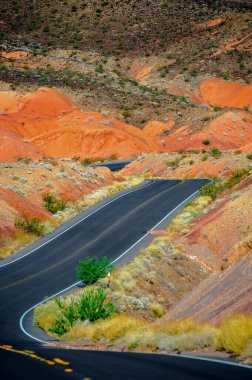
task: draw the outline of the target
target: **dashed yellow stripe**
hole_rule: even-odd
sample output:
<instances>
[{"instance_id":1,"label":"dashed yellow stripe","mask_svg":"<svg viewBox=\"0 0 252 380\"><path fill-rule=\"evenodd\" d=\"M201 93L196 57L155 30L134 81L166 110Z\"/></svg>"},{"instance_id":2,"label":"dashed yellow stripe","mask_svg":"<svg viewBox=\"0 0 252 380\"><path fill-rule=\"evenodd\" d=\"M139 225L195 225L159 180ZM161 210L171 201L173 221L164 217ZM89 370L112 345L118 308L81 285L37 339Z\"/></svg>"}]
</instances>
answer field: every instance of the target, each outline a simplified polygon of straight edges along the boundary
<instances>
[{"instance_id":1,"label":"dashed yellow stripe","mask_svg":"<svg viewBox=\"0 0 252 380\"><path fill-rule=\"evenodd\" d=\"M67 257L63 259L58 261L52 265L30 275L14 282L4 285L0 286L0 291L2 291L18 285L22 284L39 276L69 261L73 258L77 256L83 251L90 247L100 239L110 232L114 228L121 224L133 214L139 211L140 209L145 207L145 206L161 196L165 193L171 190L180 185L180 184L175 185L170 188L163 191L157 194L150 198L120 219L114 223L108 228L101 233L95 238L88 243L77 250Z\"/></svg>"}]
</instances>

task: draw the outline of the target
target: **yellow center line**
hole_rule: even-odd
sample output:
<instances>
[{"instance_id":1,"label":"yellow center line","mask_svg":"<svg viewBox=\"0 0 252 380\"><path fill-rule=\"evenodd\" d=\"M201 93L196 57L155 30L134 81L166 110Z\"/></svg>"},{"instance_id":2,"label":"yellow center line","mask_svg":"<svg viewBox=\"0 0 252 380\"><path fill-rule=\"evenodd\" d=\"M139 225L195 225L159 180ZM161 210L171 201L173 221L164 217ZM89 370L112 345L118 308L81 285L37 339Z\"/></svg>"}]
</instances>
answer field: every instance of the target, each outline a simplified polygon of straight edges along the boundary
<instances>
[{"instance_id":1,"label":"yellow center line","mask_svg":"<svg viewBox=\"0 0 252 380\"><path fill-rule=\"evenodd\" d=\"M180 183L166 189L150 198L118 220L89 242L77 250L67 257L56 262L52 265L44 268L39 271L29 275L23 278L13 282L1 286L0 291L22 284L39 276L69 261L73 258L77 256L83 251L89 248L93 245L99 240L108 234L113 228L117 227L121 224L127 219L135 213L136 213L154 200L157 199L165 193L179 186L182 183Z\"/></svg>"}]
</instances>

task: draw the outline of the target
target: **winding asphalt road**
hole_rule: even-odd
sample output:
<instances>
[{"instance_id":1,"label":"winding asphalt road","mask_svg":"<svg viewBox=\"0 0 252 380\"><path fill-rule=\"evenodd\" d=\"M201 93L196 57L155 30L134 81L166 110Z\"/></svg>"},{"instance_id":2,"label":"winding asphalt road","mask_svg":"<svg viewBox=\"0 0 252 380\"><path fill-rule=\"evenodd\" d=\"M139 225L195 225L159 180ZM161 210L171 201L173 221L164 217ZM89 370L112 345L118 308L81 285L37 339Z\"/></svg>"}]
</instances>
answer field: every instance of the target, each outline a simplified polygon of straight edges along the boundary
<instances>
[{"instance_id":1,"label":"winding asphalt road","mask_svg":"<svg viewBox=\"0 0 252 380\"><path fill-rule=\"evenodd\" d=\"M134 379L243 379L251 379L252 373L251 369L237 365L206 361L199 359L190 359L185 357L105 352L97 352L47 348L42 343L49 338L31 325L33 306L76 283L75 268L80 258L94 255L101 257L105 255L117 263L125 262L130 248L147 235L147 231L156 225L176 208L195 194L201 184L201 180L190 180L183 182L158 180L160 181L150 181L133 190L124 193L81 215L54 234L50 235L11 261L1 262L0 269L0 376L0 380L33 379Z\"/></svg>"},{"instance_id":2,"label":"winding asphalt road","mask_svg":"<svg viewBox=\"0 0 252 380\"><path fill-rule=\"evenodd\" d=\"M127 165L131 163L133 161L127 160L117 160L113 161L105 161L101 163L96 163L89 165L92 167L100 167L104 166L109 167L109 168L112 172L114 171L118 171L125 167Z\"/></svg>"}]
</instances>

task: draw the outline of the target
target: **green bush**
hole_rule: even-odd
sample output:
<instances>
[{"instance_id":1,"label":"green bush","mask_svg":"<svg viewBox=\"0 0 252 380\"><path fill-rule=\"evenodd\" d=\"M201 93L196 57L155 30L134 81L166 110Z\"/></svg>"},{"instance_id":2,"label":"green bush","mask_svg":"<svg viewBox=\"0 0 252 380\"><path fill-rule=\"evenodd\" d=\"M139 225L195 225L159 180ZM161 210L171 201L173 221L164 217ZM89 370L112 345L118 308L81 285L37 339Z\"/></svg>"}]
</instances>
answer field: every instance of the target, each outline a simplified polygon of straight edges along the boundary
<instances>
[{"instance_id":1,"label":"green bush","mask_svg":"<svg viewBox=\"0 0 252 380\"><path fill-rule=\"evenodd\" d=\"M105 319L112 315L115 309L113 304L110 302L105 303L106 299L106 293L103 289L100 288L96 289L91 289L86 291L82 296L80 300L79 307L79 319L83 321L88 320L92 322L98 319Z\"/></svg>"},{"instance_id":2,"label":"green bush","mask_svg":"<svg viewBox=\"0 0 252 380\"><path fill-rule=\"evenodd\" d=\"M170 168L175 169L179 167L179 162L180 164L181 159L178 158L173 161L171 161L167 162L167 166L172 167Z\"/></svg>"},{"instance_id":3,"label":"green bush","mask_svg":"<svg viewBox=\"0 0 252 380\"><path fill-rule=\"evenodd\" d=\"M250 169L238 169L233 172L231 177L225 184L226 188L232 188L232 187L240 182L248 176L250 171L248 170Z\"/></svg>"},{"instance_id":4,"label":"green bush","mask_svg":"<svg viewBox=\"0 0 252 380\"><path fill-rule=\"evenodd\" d=\"M72 300L71 304L67 306L60 299L56 299L55 301L60 309L61 313L60 317L56 320L53 326L47 331L49 331L59 336L61 336L68 332L73 325L79 320L93 322L99 319L105 319L109 317L114 313L115 309L114 305L110 302L106 301L107 296L105 291L100 288L96 289L89 289L81 296L80 300L76 301Z\"/></svg>"},{"instance_id":5,"label":"green bush","mask_svg":"<svg viewBox=\"0 0 252 380\"><path fill-rule=\"evenodd\" d=\"M63 317L64 317L65 323L66 327L69 323L70 326L73 326L75 322L79 319L78 304L72 300L71 304L67 306L65 306L63 302L59 299L56 299L55 301L59 308L61 309ZM66 322L67 319L67 324Z\"/></svg>"},{"instance_id":6,"label":"green bush","mask_svg":"<svg viewBox=\"0 0 252 380\"><path fill-rule=\"evenodd\" d=\"M78 279L82 281L85 285L89 285L94 283L99 279L104 277L110 272L113 270L113 266L110 261L105 257L102 258L100 262L97 257L88 257L84 260L80 260L78 265L76 269L76 271Z\"/></svg>"},{"instance_id":7,"label":"green bush","mask_svg":"<svg viewBox=\"0 0 252 380\"><path fill-rule=\"evenodd\" d=\"M44 207L50 212L54 214L55 214L59 211L61 211L65 210L66 206L66 201L59 199L58 199L52 194L47 194L43 196L44 203Z\"/></svg>"},{"instance_id":8,"label":"green bush","mask_svg":"<svg viewBox=\"0 0 252 380\"><path fill-rule=\"evenodd\" d=\"M69 331L69 325L66 320L65 318L61 317L57 319L53 327L51 327L48 331L52 332L53 333L59 335L57 336L61 336Z\"/></svg>"},{"instance_id":9,"label":"green bush","mask_svg":"<svg viewBox=\"0 0 252 380\"><path fill-rule=\"evenodd\" d=\"M215 158L217 158L221 157L221 153L222 154L220 150L218 148L214 148L210 151L211 155Z\"/></svg>"},{"instance_id":10,"label":"green bush","mask_svg":"<svg viewBox=\"0 0 252 380\"><path fill-rule=\"evenodd\" d=\"M248 153L246 156L247 159L252 160L252 153Z\"/></svg>"},{"instance_id":11,"label":"green bush","mask_svg":"<svg viewBox=\"0 0 252 380\"><path fill-rule=\"evenodd\" d=\"M200 190L200 194L203 196L209 196L213 199L217 198L223 191L224 189L223 184L214 180L213 182L203 186Z\"/></svg>"},{"instance_id":12,"label":"green bush","mask_svg":"<svg viewBox=\"0 0 252 380\"><path fill-rule=\"evenodd\" d=\"M99 73L104 73L105 71L105 70L102 64L98 64L100 65L96 66L95 71Z\"/></svg>"},{"instance_id":13,"label":"green bush","mask_svg":"<svg viewBox=\"0 0 252 380\"><path fill-rule=\"evenodd\" d=\"M38 219L34 218L35 219L29 219L24 217L22 218L17 218L15 222L15 226L20 229L24 230L25 232L34 234L39 235L43 235L44 230L44 226Z\"/></svg>"},{"instance_id":14,"label":"green bush","mask_svg":"<svg viewBox=\"0 0 252 380\"><path fill-rule=\"evenodd\" d=\"M87 158L86 157L83 161L82 159L82 163L84 166L87 165L91 164L93 161L91 159Z\"/></svg>"},{"instance_id":15,"label":"green bush","mask_svg":"<svg viewBox=\"0 0 252 380\"><path fill-rule=\"evenodd\" d=\"M231 177L230 178L230 179L225 182L217 182L217 180L216 179L206 185L203 185L201 189L200 190L200 194L203 195L209 196L213 199L217 198L220 194L226 190L230 189L234 186L239 183L243 180L249 175L250 171L249 169L238 169L233 172Z\"/></svg>"}]
</instances>

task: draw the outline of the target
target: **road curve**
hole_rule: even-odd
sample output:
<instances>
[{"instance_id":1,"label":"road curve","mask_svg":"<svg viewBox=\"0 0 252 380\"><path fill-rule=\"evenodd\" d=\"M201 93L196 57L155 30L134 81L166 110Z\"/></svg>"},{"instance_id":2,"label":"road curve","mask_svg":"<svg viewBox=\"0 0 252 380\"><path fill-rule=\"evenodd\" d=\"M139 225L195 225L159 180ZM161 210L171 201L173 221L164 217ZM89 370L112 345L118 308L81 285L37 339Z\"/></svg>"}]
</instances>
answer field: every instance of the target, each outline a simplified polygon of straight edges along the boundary
<instances>
[{"instance_id":1,"label":"road curve","mask_svg":"<svg viewBox=\"0 0 252 380\"><path fill-rule=\"evenodd\" d=\"M185 200L197 191L202 181L197 180L190 180L183 182L177 180L169 181L160 180L152 182L113 200L83 219L53 238L49 236L45 242L20 259L0 268L0 349L1 364L0 369L1 379L46 379L62 379L66 378L81 379L87 378L96 379L118 378L123 379L163 379L167 378L176 379L234 379L240 377L246 380L252 373L250 369L240 366L233 366L222 363L212 363L177 357L154 355L144 355L92 352L46 348L40 343L31 338L40 332L31 326L31 314L23 323L24 329L20 329L20 319L25 312L44 299L51 296L68 287L76 282L75 269L80 258L95 255L99 257L105 255L114 261L125 252L149 230ZM52 358L59 358L59 362L53 362Z\"/></svg>"},{"instance_id":2,"label":"road curve","mask_svg":"<svg viewBox=\"0 0 252 380\"><path fill-rule=\"evenodd\" d=\"M127 165L131 163L133 161L129 160L118 160L114 161L105 161L101 163L96 163L89 165L92 167L104 167L104 166L109 168L112 172L121 170L123 168Z\"/></svg>"}]
</instances>

